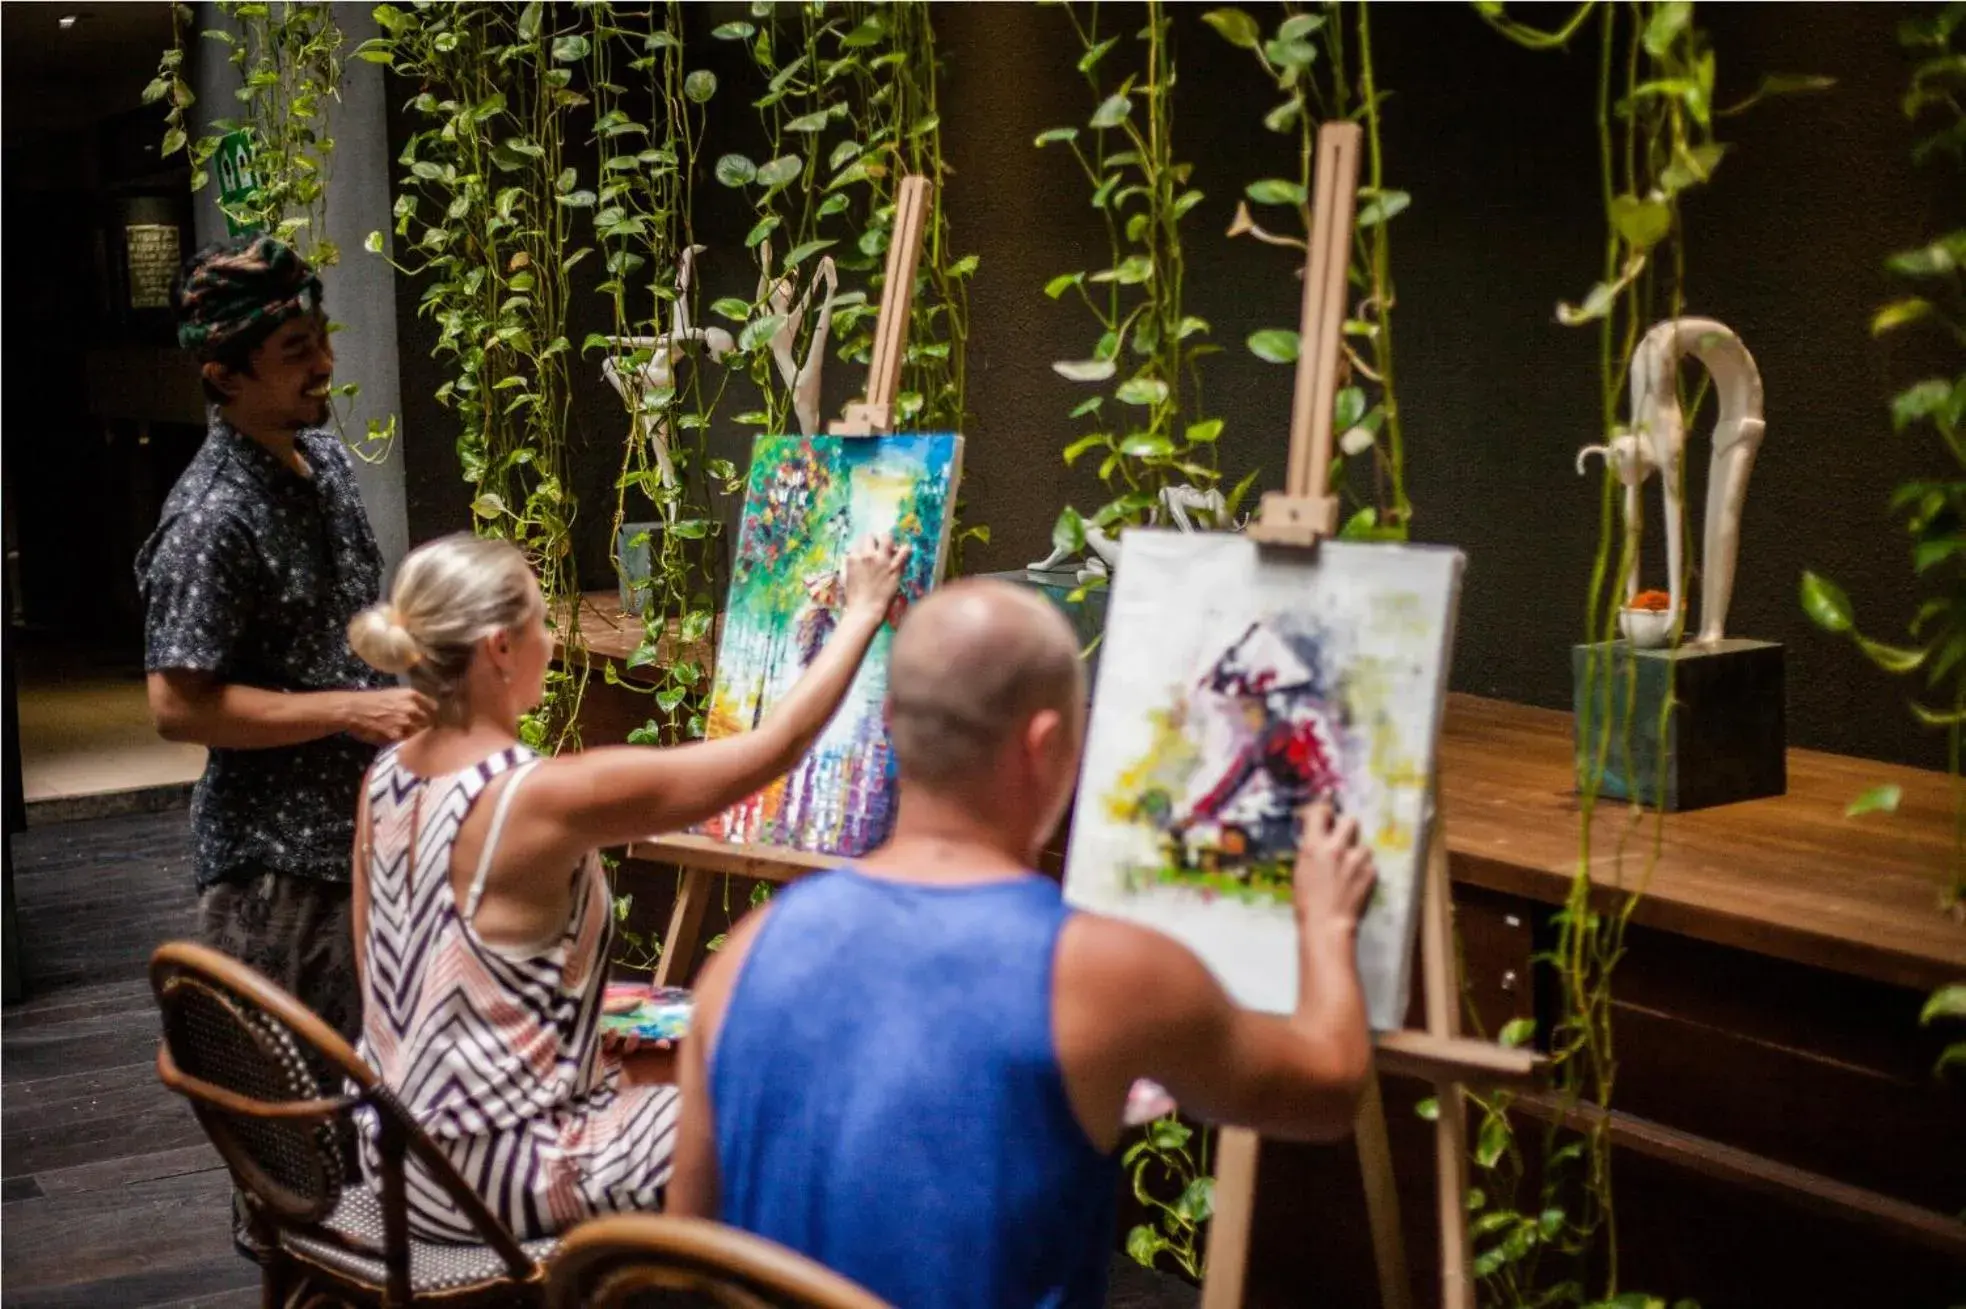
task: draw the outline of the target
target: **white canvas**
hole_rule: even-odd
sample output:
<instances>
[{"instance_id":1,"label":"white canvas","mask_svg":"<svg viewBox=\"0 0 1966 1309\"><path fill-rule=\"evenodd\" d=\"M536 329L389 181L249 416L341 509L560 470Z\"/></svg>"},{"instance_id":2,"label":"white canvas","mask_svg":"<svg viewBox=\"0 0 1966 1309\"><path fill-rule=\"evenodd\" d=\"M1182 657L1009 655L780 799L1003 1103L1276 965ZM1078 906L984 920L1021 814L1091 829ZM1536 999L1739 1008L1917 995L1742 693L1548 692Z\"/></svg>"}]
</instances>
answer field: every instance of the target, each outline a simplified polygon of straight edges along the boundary
<instances>
[{"instance_id":1,"label":"white canvas","mask_svg":"<svg viewBox=\"0 0 1966 1309\"><path fill-rule=\"evenodd\" d=\"M1329 542L1312 554L1264 550L1243 536L1135 529L1125 534L1112 591L1066 869L1065 897L1077 906L1156 927L1193 948L1241 1005L1286 1013L1296 1006L1297 946L1289 883L1296 808L1321 791L1356 819L1374 854L1380 880L1359 931L1359 962L1372 1027L1388 1031L1403 1022L1433 777L1463 556L1450 548Z\"/></svg>"}]
</instances>

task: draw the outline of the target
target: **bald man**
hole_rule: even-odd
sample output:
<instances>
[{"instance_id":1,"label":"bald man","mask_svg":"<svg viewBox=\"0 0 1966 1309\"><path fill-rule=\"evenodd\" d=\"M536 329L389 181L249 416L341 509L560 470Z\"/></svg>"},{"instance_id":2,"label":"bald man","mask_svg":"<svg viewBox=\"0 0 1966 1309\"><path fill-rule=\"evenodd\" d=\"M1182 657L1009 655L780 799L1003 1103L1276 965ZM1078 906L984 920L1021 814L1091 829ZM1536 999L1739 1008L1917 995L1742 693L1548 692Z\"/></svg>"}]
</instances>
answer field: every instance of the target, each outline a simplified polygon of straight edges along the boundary
<instances>
[{"instance_id":1,"label":"bald man","mask_svg":"<svg viewBox=\"0 0 1966 1309\"><path fill-rule=\"evenodd\" d=\"M909 615L893 646L887 708L901 785L894 839L859 863L808 877L744 920L703 975L679 1070L683 1101L669 1211L720 1219L810 1255L901 1307L1102 1306L1114 1233L1118 1143L1127 1093L1137 1078L1152 1078L1198 1116L1290 1139L1331 1139L1347 1132L1371 1053L1354 938L1375 875L1352 822L1309 809L1294 882L1302 953L1297 1011L1286 1017L1240 1010L1188 949L1147 928L1067 909L1056 883L1032 871L1042 843L1062 817L1076 778L1085 713L1076 639L1058 610L1031 591L972 579L942 587Z\"/></svg>"}]
</instances>

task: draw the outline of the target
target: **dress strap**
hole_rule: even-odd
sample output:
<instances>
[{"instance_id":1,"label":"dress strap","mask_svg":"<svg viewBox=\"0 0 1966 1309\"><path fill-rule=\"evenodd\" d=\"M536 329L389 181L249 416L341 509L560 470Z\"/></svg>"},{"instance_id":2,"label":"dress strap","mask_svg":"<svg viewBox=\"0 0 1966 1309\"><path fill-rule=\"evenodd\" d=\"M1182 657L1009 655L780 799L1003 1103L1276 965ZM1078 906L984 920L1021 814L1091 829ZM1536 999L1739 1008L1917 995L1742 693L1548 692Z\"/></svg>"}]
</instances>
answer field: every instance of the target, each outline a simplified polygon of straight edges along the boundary
<instances>
[{"instance_id":1,"label":"dress strap","mask_svg":"<svg viewBox=\"0 0 1966 1309\"><path fill-rule=\"evenodd\" d=\"M511 801L528 774L540 763L536 757L519 764L498 797L481 856L463 908L463 919L468 923L474 920L509 810Z\"/></svg>"}]
</instances>

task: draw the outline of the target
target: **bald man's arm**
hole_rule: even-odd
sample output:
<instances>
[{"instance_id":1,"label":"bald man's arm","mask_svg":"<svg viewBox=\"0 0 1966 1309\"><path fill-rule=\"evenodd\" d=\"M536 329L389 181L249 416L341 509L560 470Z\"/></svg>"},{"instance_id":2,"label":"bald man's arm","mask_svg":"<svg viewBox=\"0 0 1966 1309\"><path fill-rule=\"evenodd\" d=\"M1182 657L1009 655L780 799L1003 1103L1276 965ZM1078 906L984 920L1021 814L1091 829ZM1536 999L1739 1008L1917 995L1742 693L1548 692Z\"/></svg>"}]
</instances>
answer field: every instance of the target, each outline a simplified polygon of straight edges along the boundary
<instances>
[{"instance_id":1,"label":"bald man's arm","mask_svg":"<svg viewBox=\"0 0 1966 1309\"><path fill-rule=\"evenodd\" d=\"M710 1063L729 998L753 942L771 909L768 903L747 914L730 935L724 948L711 957L696 980L690 1027L682 1042L678 1063L679 1114L672 1176L666 1191L665 1210L667 1214L716 1220L721 1216L714 1105L710 1095Z\"/></svg>"},{"instance_id":2,"label":"bald man's arm","mask_svg":"<svg viewBox=\"0 0 1966 1309\"><path fill-rule=\"evenodd\" d=\"M1238 1007L1193 952L1159 932L1095 915L1077 914L1067 923L1059 941L1054 986L1054 1030L1059 1056L1075 1111L1093 1141L1105 1149L1117 1143L1128 1088L1141 1076L1159 1083L1188 1111L1207 1121L1242 1126L1279 1139L1322 1141L1340 1138L1350 1130L1372 1051L1349 938L1314 944L1308 951L1321 961L1306 979L1297 1011L1288 1017Z\"/></svg>"}]
</instances>

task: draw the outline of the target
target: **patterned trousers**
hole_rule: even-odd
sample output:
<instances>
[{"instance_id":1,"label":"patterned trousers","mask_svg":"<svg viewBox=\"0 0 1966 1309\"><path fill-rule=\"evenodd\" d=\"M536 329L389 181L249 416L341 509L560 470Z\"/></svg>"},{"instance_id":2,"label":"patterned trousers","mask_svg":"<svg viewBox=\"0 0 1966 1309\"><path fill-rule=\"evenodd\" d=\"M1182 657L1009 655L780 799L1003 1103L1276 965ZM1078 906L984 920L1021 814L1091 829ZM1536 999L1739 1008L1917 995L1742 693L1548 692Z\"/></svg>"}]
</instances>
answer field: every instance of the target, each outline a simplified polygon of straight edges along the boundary
<instances>
[{"instance_id":1,"label":"patterned trousers","mask_svg":"<svg viewBox=\"0 0 1966 1309\"><path fill-rule=\"evenodd\" d=\"M247 964L293 995L353 1044L361 1034L362 1003L355 965L350 884L266 871L243 879L220 882L201 893L199 909L200 942Z\"/></svg>"}]
</instances>

